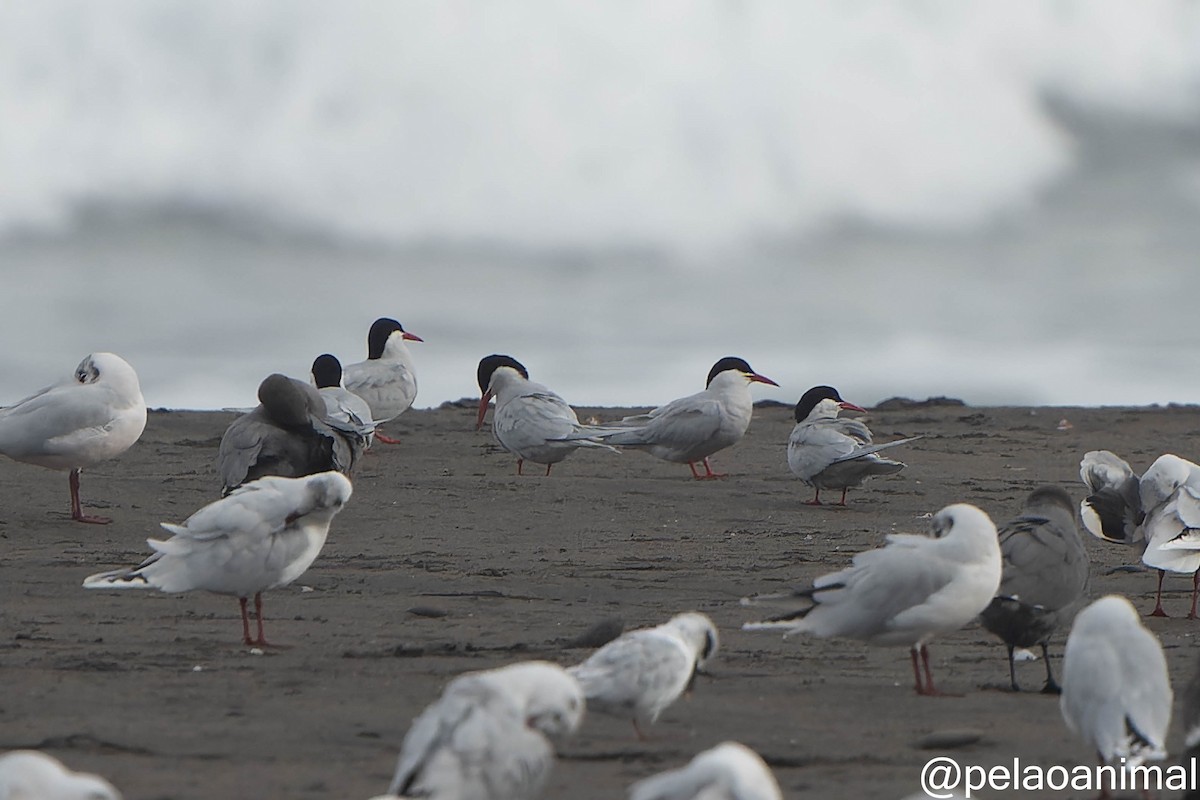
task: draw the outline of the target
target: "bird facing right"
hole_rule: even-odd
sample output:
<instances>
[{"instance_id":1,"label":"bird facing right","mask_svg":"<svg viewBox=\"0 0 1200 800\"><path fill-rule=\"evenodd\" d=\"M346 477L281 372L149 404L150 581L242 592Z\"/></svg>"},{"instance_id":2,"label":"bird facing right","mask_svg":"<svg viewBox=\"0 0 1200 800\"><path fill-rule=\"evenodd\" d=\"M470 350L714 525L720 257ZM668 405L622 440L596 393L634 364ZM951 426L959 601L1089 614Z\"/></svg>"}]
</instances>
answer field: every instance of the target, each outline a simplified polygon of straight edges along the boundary
<instances>
[{"instance_id":1,"label":"bird facing right","mask_svg":"<svg viewBox=\"0 0 1200 800\"><path fill-rule=\"evenodd\" d=\"M1043 692L1058 694L1060 689L1053 675L1047 649L1049 638L1084 602L1089 579L1088 558L1075 523L1075 504L1067 493L1057 486L1041 486L1026 498L1021 514L998 528L1003 564L1003 572L998 594L980 616L983 627L1003 640L1007 648L1011 688L1020 692L1014 665L1014 649L1040 645L1046 672Z\"/></svg>"},{"instance_id":2,"label":"bird facing right","mask_svg":"<svg viewBox=\"0 0 1200 800\"><path fill-rule=\"evenodd\" d=\"M760 756L751 749L737 742L728 741L696 755L686 766L660 773L639 781L630 787L629 800L782 800L782 793L772 772Z\"/></svg>"},{"instance_id":3,"label":"bird facing right","mask_svg":"<svg viewBox=\"0 0 1200 800\"><path fill-rule=\"evenodd\" d=\"M1067 726L1088 744L1104 764L1122 763L1126 769L1166 757L1165 741L1170 719L1173 697L1165 658L1158 638L1142 625L1137 612L1125 597L1109 595L1094 602L1077 615L1067 641L1063 669L1063 682L1060 709Z\"/></svg>"},{"instance_id":4,"label":"bird facing right","mask_svg":"<svg viewBox=\"0 0 1200 800\"><path fill-rule=\"evenodd\" d=\"M848 568L816 578L812 588L785 595L770 595L743 599L745 605L784 597L800 597L812 603L804 609L760 622L744 623L743 630L780 630L786 635L805 632L821 637L841 637L861 640L873 645L909 645L917 694L937 695L929 665L927 643L938 635L959 629L974 619L994 598L1001 578L1001 555L995 526L986 513L970 504L955 504L941 509L931 520L932 535L888 534L886 546L857 554ZM923 662L925 676L923 681L917 659Z\"/></svg>"},{"instance_id":5,"label":"bird facing right","mask_svg":"<svg viewBox=\"0 0 1200 800\"><path fill-rule=\"evenodd\" d=\"M343 370L343 381L346 389L364 399L371 410L371 419L379 426L398 417L411 407L417 394L417 382L414 363L405 341L422 342L421 337L406 331L398 321L390 318L379 318L372 325L368 333L368 358L364 361L346 365ZM387 444L394 444L399 442L376 431L376 439Z\"/></svg>"}]
</instances>

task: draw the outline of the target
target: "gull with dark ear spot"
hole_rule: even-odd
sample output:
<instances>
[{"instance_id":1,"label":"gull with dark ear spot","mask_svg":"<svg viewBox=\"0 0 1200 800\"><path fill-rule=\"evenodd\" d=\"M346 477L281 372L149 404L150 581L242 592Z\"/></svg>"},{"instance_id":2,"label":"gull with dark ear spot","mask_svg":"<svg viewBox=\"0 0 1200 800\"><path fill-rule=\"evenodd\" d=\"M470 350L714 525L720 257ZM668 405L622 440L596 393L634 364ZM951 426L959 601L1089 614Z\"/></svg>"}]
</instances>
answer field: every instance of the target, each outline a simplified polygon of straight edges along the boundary
<instances>
[{"instance_id":1,"label":"gull with dark ear spot","mask_svg":"<svg viewBox=\"0 0 1200 800\"><path fill-rule=\"evenodd\" d=\"M716 627L706 615L698 612L684 612L657 626L630 631L607 643L580 664L569 668L568 672L579 681L591 710L630 718L639 739L645 738L641 725L654 723L660 714L691 686L696 676L716 653L719 643Z\"/></svg>"},{"instance_id":2,"label":"gull with dark ear spot","mask_svg":"<svg viewBox=\"0 0 1200 800\"><path fill-rule=\"evenodd\" d=\"M587 708L579 685L561 667L544 661L526 661L500 668L464 674L450 682L439 699L424 710L414 721L404 739L394 777L386 794L375 799L405 797L441 800L531 800L540 794L555 762L555 745L576 732Z\"/></svg>"},{"instance_id":3,"label":"gull with dark ear spot","mask_svg":"<svg viewBox=\"0 0 1200 800\"><path fill-rule=\"evenodd\" d=\"M763 621L743 624L743 629L781 631L785 636L797 633L857 639L876 645L909 646L917 694L937 695L929 665L927 643L937 636L954 631L972 621L992 601L1001 580L1001 556L995 526L985 512L969 504L955 504L942 509L932 518L932 535L888 534L886 546L857 554L848 568L816 578L811 588L784 595L768 595L743 599L745 605L784 598L802 598L810 604L803 609ZM924 682L917 660L924 665Z\"/></svg>"},{"instance_id":4,"label":"gull with dark ear spot","mask_svg":"<svg viewBox=\"0 0 1200 800\"><path fill-rule=\"evenodd\" d=\"M0 800L122 800L121 793L105 779L93 774L72 772L55 758L36 750L14 750L0 755Z\"/></svg>"},{"instance_id":5,"label":"gull with dark ear spot","mask_svg":"<svg viewBox=\"0 0 1200 800\"><path fill-rule=\"evenodd\" d=\"M1003 571L998 594L980 616L982 626L1005 642L1007 650L1012 691L1020 691L1014 666L1014 649L1040 646L1047 677L1042 692L1056 694L1062 691L1054 678L1047 649L1050 637L1062 623L1069 621L1086 600L1089 576L1088 559L1075 522L1075 505L1069 495L1057 486L1042 486L1032 492L1025 501L1022 513L999 528L999 540L1003 561Z\"/></svg>"},{"instance_id":6,"label":"gull with dark ear spot","mask_svg":"<svg viewBox=\"0 0 1200 800\"><path fill-rule=\"evenodd\" d=\"M306 383L275 373L263 380L258 389L259 406L235 420L226 430L219 445L216 468L222 479L224 495L246 482L263 476L298 477L330 470L351 474L363 450L363 440L353 427L327 417L325 402L316 389Z\"/></svg>"},{"instance_id":7,"label":"gull with dark ear spot","mask_svg":"<svg viewBox=\"0 0 1200 800\"><path fill-rule=\"evenodd\" d=\"M161 523L162 528L173 535L168 540L146 540L154 553L135 568L110 571L89 576L82 585L88 589L155 589L168 593L202 590L239 597L245 645L267 645L263 631L262 592L292 583L310 567L324 545L333 517L343 508L353 492L349 479L333 471L299 478L264 477L236 489L231 494L200 509L181 524ZM251 596L255 602L257 618L257 639L250 637L247 603Z\"/></svg>"},{"instance_id":8,"label":"gull with dark ear spot","mask_svg":"<svg viewBox=\"0 0 1200 800\"><path fill-rule=\"evenodd\" d=\"M553 466L581 447L599 448L617 452L616 448L591 438L563 440L563 437L579 432L582 428L575 411L558 395L543 385L530 381L525 367L511 356L494 354L482 358L477 369L477 379L481 392L476 431L482 426L489 402L495 396L496 406L493 416L493 433L498 443L507 451L517 456L517 473L522 475L523 463L527 460L546 465L546 476Z\"/></svg>"},{"instance_id":9,"label":"gull with dark ear spot","mask_svg":"<svg viewBox=\"0 0 1200 800\"><path fill-rule=\"evenodd\" d=\"M120 455L139 439L146 425L147 411L135 371L125 360L115 354L102 352L89 355L79 364L72 377L48 387L0 411L0 452L14 460L57 470L69 470L71 517L78 522L105 524L111 519L83 513L79 493L80 475L83 469Z\"/></svg>"},{"instance_id":10,"label":"gull with dark ear spot","mask_svg":"<svg viewBox=\"0 0 1200 800\"><path fill-rule=\"evenodd\" d=\"M405 341L423 342L422 338L405 330L400 323L390 318L379 318L372 325L368 334L368 359L345 366L343 370L343 381L346 389L364 399L370 408L372 421L379 426L398 417L411 407L417 394L417 381L413 360ZM376 439L387 444L397 444L398 440L388 437L377 431Z\"/></svg>"},{"instance_id":11,"label":"gull with dark ear spot","mask_svg":"<svg viewBox=\"0 0 1200 800\"><path fill-rule=\"evenodd\" d=\"M745 360L737 357L725 357L715 363L708 374L705 390L673 401L646 414L632 416L604 425L586 427L582 432L562 438L569 439L595 438L611 445L641 449L660 459L675 463L687 463L695 479L726 478L726 474L713 472L708 457L739 442L748 429L754 407L749 384L760 383L778 386L773 380L755 372ZM706 471L701 475L695 466L700 461Z\"/></svg>"},{"instance_id":12,"label":"gull with dark ear spot","mask_svg":"<svg viewBox=\"0 0 1200 800\"><path fill-rule=\"evenodd\" d=\"M1165 745L1173 701L1166 661L1158 638L1142 625L1137 612L1124 596L1109 595L1094 602L1077 615L1067 641L1063 669L1063 689L1059 707L1067 726L1088 744L1103 762L1127 769L1141 765L1144 761L1164 759L1167 754Z\"/></svg>"},{"instance_id":13,"label":"gull with dark ear spot","mask_svg":"<svg viewBox=\"0 0 1200 800\"><path fill-rule=\"evenodd\" d=\"M729 741L702 752L683 767L661 773L639 781L630 787L629 800L782 800L782 793L772 772L757 753L740 743Z\"/></svg>"},{"instance_id":14,"label":"gull with dark ear spot","mask_svg":"<svg viewBox=\"0 0 1200 800\"><path fill-rule=\"evenodd\" d=\"M828 386L816 386L806 392L797 403L794 413L796 423L788 440L787 457L790 470L815 490L814 498L805 504L820 505L820 489L841 489L842 495L839 505L845 506L847 489L860 486L870 477L897 473L905 468L906 464L878 456L880 451L908 443L921 438L917 436L880 444L873 444L871 430L860 420L838 417L839 412L844 409L866 412L861 407L843 400L835 388Z\"/></svg>"},{"instance_id":15,"label":"gull with dark ear spot","mask_svg":"<svg viewBox=\"0 0 1200 800\"><path fill-rule=\"evenodd\" d=\"M342 381L343 371L339 360L331 354L322 354L315 359L312 366L313 382L325 403L326 413L329 419L341 424L341 429L352 431L358 435L365 447L369 447L374 437L375 424L371 417L371 409L363 399L345 388Z\"/></svg>"}]
</instances>

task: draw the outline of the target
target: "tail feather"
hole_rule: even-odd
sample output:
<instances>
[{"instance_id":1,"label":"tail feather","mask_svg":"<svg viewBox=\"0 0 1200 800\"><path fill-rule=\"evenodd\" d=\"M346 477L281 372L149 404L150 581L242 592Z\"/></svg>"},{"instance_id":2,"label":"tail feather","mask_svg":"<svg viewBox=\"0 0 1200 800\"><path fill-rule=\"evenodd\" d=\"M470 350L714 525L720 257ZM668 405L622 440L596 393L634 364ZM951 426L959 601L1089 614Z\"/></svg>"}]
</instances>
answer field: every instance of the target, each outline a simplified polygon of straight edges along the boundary
<instances>
[{"instance_id":1,"label":"tail feather","mask_svg":"<svg viewBox=\"0 0 1200 800\"><path fill-rule=\"evenodd\" d=\"M96 574L86 577L82 585L84 589L150 589L157 588L137 569L130 569L126 568Z\"/></svg>"}]
</instances>

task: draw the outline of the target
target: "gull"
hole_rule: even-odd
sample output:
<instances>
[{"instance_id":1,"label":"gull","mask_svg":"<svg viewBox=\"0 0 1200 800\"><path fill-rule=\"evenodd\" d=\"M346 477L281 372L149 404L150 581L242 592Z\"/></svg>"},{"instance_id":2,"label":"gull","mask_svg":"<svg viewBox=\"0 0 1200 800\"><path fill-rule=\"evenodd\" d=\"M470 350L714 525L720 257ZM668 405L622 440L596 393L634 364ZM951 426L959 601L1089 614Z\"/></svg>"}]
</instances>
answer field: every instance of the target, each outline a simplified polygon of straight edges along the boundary
<instances>
[{"instance_id":1,"label":"gull","mask_svg":"<svg viewBox=\"0 0 1200 800\"><path fill-rule=\"evenodd\" d=\"M404 330L400 323L390 318L379 318L372 325L368 334L368 360L344 366L343 374L345 388L364 399L370 408L370 418L379 426L394 419L411 407L417 394L417 380L413 361L405 341L423 342L422 338ZM399 441L377 432L376 437L379 441L394 445Z\"/></svg>"},{"instance_id":2,"label":"gull","mask_svg":"<svg viewBox=\"0 0 1200 800\"><path fill-rule=\"evenodd\" d=\"M73 377L52 385L0 411L0 452L14 460L57 470L69 470L71 517L78 522L106 524L112 519L83 513L79 493L80 471L124 453L139 439L145 427L147 411L135 371L124 359L112 353L98 352L86 356L75 370Z\"/></svg>"},{"instance_id":3,"label":"gull","mask_svg":"<svg viewBox=\"0 0 1200 800\"><path fill-rule=\"evenodd\" d=\"M494 354L480 360L477 371L477 379L482 393L478 413L476 431L482 426L490 400L495 397L496 407L493 417L493 435L505 450L518 456L517 472L520 476L525 459L546 465L546 475L550 475L551 467L581 447L601 448L616 452L616 448L594 439L563 441L561 437L576 433L582 428L575 412L561 397L543 385L530 381L525 367L510 356Z\"/></svg>"},{"instance_id":4,"label":"gull","mask_svg":"<svg viewBox=\"0 0 1200 800\"><path fill-rule=\"evenodd\" d=\"M105 779L93 774L72 772L56 759L39 751L27 750L16 750L0 754L0 800L121 800L121 793Z\"/></svg>"},{"instance_id":5,"label":"gull","mask_svg":"<svg viewBox=\"0 0 1200 800\"><path fill-rule=\"evenodd\" d=\"M975 618L994 598L1001 579L1001 555L995 526L986 513L971 504L954 504L941 509L931 520L932 535L888 534L886 547L855 554L850 567L815 579L812 588L789 595L806 599L812 604L800 611L764 621L743 624L743 630L779 630L785 634L808 633L821 637L842 637L862 640L873 645L910 645L916 692L923 695L937 694L929 667L927 643L939 635L959 629ZM744 604L779 598L775 595L743 599ZM925 682L918 667L918 655L924 664Z\"/></svg>"},{"instance_id":6,"label":"gull","mask_svg":"<svg viewBox=\"0 0 1200 800\"><path fill-rule=\"evenodd\" d=\"M1075 522L1075 504L1067 493L1057 486L1042 486L1032 491L1025 501L1022 513L999 528L999 541L1003 562L1003 571L998 594L980 615L982 625L1006 644L1012 690L1021 691L1015 675L1014 648L1040 645L1047 678L1041 692L1056 694L1062 691L1053 676L1047 650L1050 637L1062 622L1070 619L1084 601L1089 580L1088 559Z\"/></svg>"},{"instance_id":7,"label":"gull","mask_svg":"<svg viewBox=\"0 0 1200 800\"><path fill-rule=\"evenodd\" d=\"M817 386L808 390L799 400L794 411L796 422L788 440L787 457L790 470L815 490L814 498L805 504L822 505L819 497L821 489L842 489L840 505L845 506L847 489L859 486L870 477L897 473L906 467L904 463L880 457L877 452L922 438L917 436L881 444L872 444L872 432L860 420L839 418L839 411L845 409L866 412L861 407L843 400L835 388L828 386Z\"/></svg>"},{"instance_id":8,"label":"gull","mask_svg":"<svg viewBox=\"0 0 1200 800\"><path fill-rule=\"evenodd\" d=\"M639 781L630 787L629 800L782 800L782 794L775 777L759 755L751 749L737 742L728 741L699 754L684 767L664 772Z\"/></svg>"},{"instance_id":9,"label":"gull","mask_svg":"<svg viewBox=\"0 0 1200 800\"><path fill-rule=\"evenodd\" d=\"M658 458L675 463L688 463L695 480L727 477L712 470L708 457L739 442L748 428L754 410L749 385L756 382L777 386L776 382L755 372L745 360L737 357L725 357L716 362L708 374L705 390L673 401L646 414L631 416L607 425L588 426L582 432L563 438L570 439L596 438L611 445L643 449ZM705 473L699 474L696 462L703 462Z\"/></svg>"},{"instance_id":10,"label":"gull","mask_svg":"<svg viewBox=\"0 0 1200 800\"><path fill-rule=\"evenodd\" d=\"M299 477L333 469L350 475L362 451L363 442L352 426L333 419L327 415L325 402L317 390L304 382L276 373L264 379L258 389L259 406L235 420L226 430L219 445L216 468L222 479L224 495L244 483L264 476Z\"/></svg>"},{"instance_id":11,"label":"gull","mask_svg":"<svg viewBox=\"0 0 1200 800\"><path fill-rule=\"evenodd\" d=\"M1094 602L1078 614L1067 640L1063 669L1063 689L1059 707L1067 726L1094 749L1105 764L1121 763L1126 769L1166 757L1165 742L1173 700L1165 658L1157 637L1142 625L1134 608L1123 596L1109 595Z\"/></svg>"},{"instance_id":12,"label":"gull","mask_svg":"<svg viewBox=\"0 0 1200 800\"><path fill-rule=\"evenodd\" d=\"M577 731L587 707L578 683L559 666L543 661L528 661L490 670L467 673L451 681L440 697L416 718L404 739L395 773L385 797L419 797L434 800L525 800L538 796L555 761L554 744Z\"/></svg>"},{"instance_id":13,"label":"gull","mask_svg":"<svg viewBox=\"0 0 1200 800\"><path fill-rule=\"evenodd\" d=\"M1162 607L1162 586L1166 571L1193 574L1193 592L1191 618L1196 618L1197 592L1200 588L1200 551L1200 544L1190 530L1197 517L1191 510L1195 502L1184 495L1185 488L1200 494L1200 466L1172 454L1163 454L1139 477L1126 462L1108 451L1090 451L1081 460L1081 477L1091 493L1082 503L1080 509L1085 528L1096 537L1137 547L1141 553L1143 563L1158 570L1155 608L1149 616L1167 617Z\"/></svg>"},{"instance_id":14,"label":"gull","mask_svg":"<svg viewBox=\"0 0 1200 800\"><path fill-rule=\"evenodd\" d=\"M691 687L696 675L715 654L719 643L717 630L710 618L700 612L684 612L657 626L630 631L604 645L583 662L567 670L581 684L590 709L609 714L630 716L638 738L645 739L641 724L655 722L661 713Z\"/></svg>"},{"instance_id":15,"label":"gull","mask_svg":"<svg viewBox=\"0 0 1200 800\"><path fill-rule=\"evenodd\" d=\"M236 489L231 494L198 510L181 524L161 523L162 528L173 535L167 540L147 539L153 554L135 568L110 571L89 576L82 585L89 589L155 589L169 593L201 590L238 596L245 644L267 646L263 631L262 592L291 584L308 569L322 549L333 517L341 510L352 494L351 482L338 472L331 471L299 478L264 477ZM257 639L250 636L247 602L253 595L257 619Z\"/></svg>"},{"instance_id":16,"label":"gull","mask_svg":"<svg viewBox=\"0 0 1200 800\"><path fill-rule=\"evenodd\" d=\"M355 432L365 447L369 447L373 439L376 426L371 416L371 410L365 400L345 388L342 381L343 371L339 360L331 354L326 353L319 356L314 360L311 371L314 384L324 402L327 416L345 428Z\"/></svg>"}]
</instances>

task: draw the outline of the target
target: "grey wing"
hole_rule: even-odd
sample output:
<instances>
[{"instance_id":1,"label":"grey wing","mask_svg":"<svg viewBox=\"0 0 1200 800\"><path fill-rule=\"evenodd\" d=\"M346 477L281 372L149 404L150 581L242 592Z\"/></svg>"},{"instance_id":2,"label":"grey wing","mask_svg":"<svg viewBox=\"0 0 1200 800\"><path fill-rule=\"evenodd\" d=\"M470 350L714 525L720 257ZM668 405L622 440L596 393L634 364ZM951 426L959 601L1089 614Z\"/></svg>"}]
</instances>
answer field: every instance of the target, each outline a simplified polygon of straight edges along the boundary
<instances>
[{"instance_id":1,"label":"grey wing","mask_svg":"<svg viewBox=\"0 0 1200 800\"><path fill-rule=\"evenodd\" d=\"M876 444L871 444L857 448L851 453L837 460L844 461L855 459L860 459L872 456L878 452L909 443L916 440L923 438L923 435L918 435L888 442Z\"/></svg>"},{"instance_id":2,"label":"grey wing","mask_svg":"<svg viewBox=\"0 0 1200 800\"><path fill-rule=\"evenodd\" d=\"M225 493L246 481L249 474L261 455L267 430L270 426L262 419L260 410L256 409L235 419L226 430L221 440L218 450L216 469L222 480Z\"/></svg>"},{"instance_id":3,"label":"grey wing","mask_svg":"<svg viewBox=\"0 0 1200 800\"><path fill-rule=\"evenodd\" d=\"M1007 523L1000 529L999 538L1003 560L1003 570L999 594L1019 599L1023 603L1051 610L1064 609L1079 600L1085 589L1088 577L1088 561L1073 521L1065 512L1053 516L1023 515Z\"/></svg>"},{"instance_id":4,"label":"grey wing","mask_svg":"<svg viewBox=\"0 0 1200 800\"><path fill-rule=\"evenodd\" d=\"M814 423L799 423L794 427L789 439L787 452L789 467L793 473L805 479L816 475L833 463L852 454L857 446L857 441L834 426L821 421Z\"/></svg>"},{"instance_id":5,"label":"grey wing","mask_svg":"<svg viewBox=\"0 0 1200 800\"><path fill-rule=\"evenodd\" d=\"M672 694L676 687L683 688L691 676L692 666L680 645L667 636L650 631L635 631L607 644L578 666L570 668L569 672L578 680L588 702L610 707L634 707L646 698Z\"/></svg>"}]
</instances>

